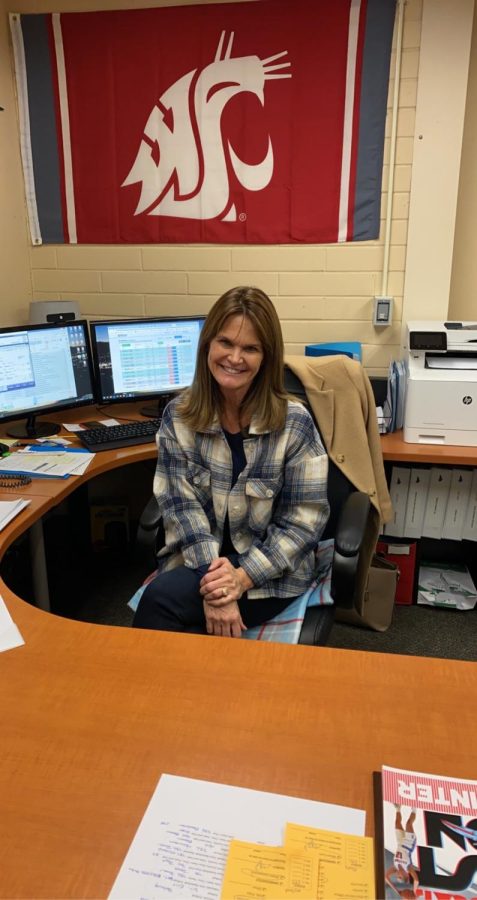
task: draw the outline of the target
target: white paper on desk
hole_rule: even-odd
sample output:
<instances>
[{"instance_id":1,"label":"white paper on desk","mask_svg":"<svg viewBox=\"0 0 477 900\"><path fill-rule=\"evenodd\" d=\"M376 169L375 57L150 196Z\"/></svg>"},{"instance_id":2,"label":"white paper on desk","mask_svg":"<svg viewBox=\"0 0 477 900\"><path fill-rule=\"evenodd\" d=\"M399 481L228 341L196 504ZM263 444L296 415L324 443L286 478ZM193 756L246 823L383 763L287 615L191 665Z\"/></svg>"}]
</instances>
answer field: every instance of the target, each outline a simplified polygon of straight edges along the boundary
<instances>
[{"instance_id":1,"label":"white paper on desk","mask_svg":"<svg viewBox=\"0 0 477 900\"><path fill-rule=\"evenodd\" d=\"M110 900L158 900L165 897L174 900L190 898L197 900L219 900L229 843L232 838L271 845L283 845L285 824L290 821L319 828L359 835L364 835L365 812L361 810L231 786L163 774L159 781L109 895Z\"/></svg>"},{"instance_id":2,"label":"white paper on desk","mask_svg":"<svg viewBox=\"0 0 477 900\"><path fill-rule=\"evenodd\" d=\"M0 460L0 472L19 472L27 474L45 474L51 465L46 459L44 454L36 453L26 453L17 451Z\"/></svg>"},{"instance_id":3,"label":"white paper on desk","mask_svg":"<svg viewBox=\"0 0 477 900\"><path fill-rule=\"evenodd\" d=\"M72 441L62 437L57 436L53 437L36 438L37 444L49 444L54 445L59 447L64 446L71 446Z\"/></svg>"},{"instance_id":4,"label":"white paper on desk","mask_svg":"<svg viewBox=\"0 0 477 900\"><path fill-rule=\"evenodd\" d=\"M16 500L6 501L0 501L0 531L19 513L32 501L21 498Z\"/></svg>"},{"instance_id":5,"label":"white paper on desk","mask_svg":"<svg viewBox=\"0 0 477 900\"><path fill-rule=\"evenodd\" d=\"M59 448L54 450L44 450L32 451L24 450L11 454L0 462L0 470L20 472L28 474L52 477L63 477L73 474L82 474L93 458L94 454L82 451L74 452Z\"/></svg>"},{"instance_id":6,"label":"white paper on desk","mask_svg":"<svg viewBox=\"0 0 477 900\"><path fill-rule=\"evenodd\" d=\"M2 597L0 595L0 652L15 648L24 644L24 641L17 627L13 621L4 602Z\"/></svg>"},{"instance_id":7,"label":"white paper on desk","mask_svg":"<svg viewBox=\"0 0 477 900\"><path fill-rule=\"evenodd\" d=\"M80 452L74 455L78 458L77 466L71 470L71 474L76 475L82 475L86 470L94 458L95 454L87 452Z\"/></svg>"},{"instance_id":8,"label":"white paper on desk","mask_svg":"<svg viewBox=\"0 0 477 900\"><path fill-rule=\"evenodd\" d=\"M63 423L62 427L70 432L79 432L84 430L88 430L88 426L86 426L79 424L69 424ZM107 427L120 424L118 420L113 418L109 418L98 420L100 424Z\"/></svg>"},{"instance_id":9,"label":"white paper on desk","mask_svg":"<svg viewBox=\"0 0 477 900\"><path fill-rule=\"evenodd\" d=\"M58 459L52 468L48 473L60 476L67 475L82 475L94 458L94 454L86 451L81 450L76 452L74 451L64 452L60 459Z\"/></svg>"}]
</instances>

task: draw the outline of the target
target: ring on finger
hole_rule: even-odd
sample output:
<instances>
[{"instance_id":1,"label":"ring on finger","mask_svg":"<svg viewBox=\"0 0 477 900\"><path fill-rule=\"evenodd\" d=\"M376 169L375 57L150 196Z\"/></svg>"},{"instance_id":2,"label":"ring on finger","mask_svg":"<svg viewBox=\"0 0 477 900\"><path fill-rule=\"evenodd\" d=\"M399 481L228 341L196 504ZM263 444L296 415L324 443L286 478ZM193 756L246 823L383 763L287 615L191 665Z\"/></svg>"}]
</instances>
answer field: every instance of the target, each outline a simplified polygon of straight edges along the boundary
<instances>
[{"instance_id":1,"label":"ring on finger","mask_svg":"<svg viewBox=\"0 0 477 900\"><path fill-rule=\"evenodd\" d=\"M226 587L222 587L222 594L224 597L228 596L228 588Z\"/></svg>"}]
</instances>

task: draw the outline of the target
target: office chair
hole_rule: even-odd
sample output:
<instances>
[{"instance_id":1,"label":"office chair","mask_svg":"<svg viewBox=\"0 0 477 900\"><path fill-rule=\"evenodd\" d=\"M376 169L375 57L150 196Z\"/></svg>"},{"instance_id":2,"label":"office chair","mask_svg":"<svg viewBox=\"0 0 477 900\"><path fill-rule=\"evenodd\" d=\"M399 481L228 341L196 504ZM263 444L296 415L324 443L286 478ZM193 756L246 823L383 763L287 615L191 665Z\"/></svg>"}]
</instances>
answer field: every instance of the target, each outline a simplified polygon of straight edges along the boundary
<instances>
[{"instance_id":1,"label":"office chair","mask_svg":"<svg viewBox=\"0 0 477 900\"><path fill-rule=\"evenodd\" d=\"M328 480L328 499L330 506L330 516L321 539L334 538L334 548L330 591L334 601L333 605L309 607L306 611L298 643L308 645L326 645L334 621L336 608L352 610L356 603L356 584L362 548L366 545L371 519L371 504L367 494L356 489L330 458ZM138 526L136 540L138 549L155 555L164 542L164 531L156 500L152 496L142 513ZM300 380L287 366L285 372L285 386L288 392L300 399L313 415L308 403L305 390Z\"/></svg>"}]
</instances>

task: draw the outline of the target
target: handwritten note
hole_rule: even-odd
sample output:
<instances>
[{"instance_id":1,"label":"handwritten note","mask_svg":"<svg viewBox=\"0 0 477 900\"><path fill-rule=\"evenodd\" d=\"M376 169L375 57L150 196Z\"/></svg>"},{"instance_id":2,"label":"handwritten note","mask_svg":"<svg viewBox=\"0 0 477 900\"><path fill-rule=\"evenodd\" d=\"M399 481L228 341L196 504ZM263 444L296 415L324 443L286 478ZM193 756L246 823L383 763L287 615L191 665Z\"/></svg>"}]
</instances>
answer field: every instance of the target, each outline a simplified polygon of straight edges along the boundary
<instances>
[{"instance_id":1,"label":"handwritten note","mask_svg":"<svg viewBox=\"0 0 477 900\"><path fill-rule=\"evenodd\" d=\"M159 821L154 846L150 848L150 854L153 864L147 869L130 867L130 884L142 882L141 896L150 897L161 897L214 898L216 894L216 885L220 886L223 875L224 862L227 856L231 835L223 834L204 828L166 821Z\"/></svg>"},{"instance_id":2,"label":"handwritten note","mask_svg":"<svg viewBox=\"0 0 477 900\"><path fill-rule=\"evenodd\" d=\"M318 892L318 876L319 866L317 853L310 854L239 841L231 841L222 887L221 900L284 900L289 897L304 900L316 899Z\"/></svg>"},{"instance_id":3,"label":"handwritten note","mask_svg":"<svg viewBox=\"0 0 477 900\"><path fill-rule=\"evenodd\" d=\"M320 861L317 899L322 900L333 900L345 897L351 900L372 900L375 894L374 854L372 838L351 835L312 828L288 822L285 830L285 848L290 851L299 851L316 852Z\"/></svg>"},{"instance_id":4,"label":"handwritten note","mask_svg":"<svg viewBox=\"0 0 477 900\"><path fill-rule=\"evenodd\" d=\"M220 898L223 877L231 838L274 846L282 844L286 821L297 820L314 828L326 825L355 834L363 834L365 819L364 811L275 794L166 775L162 775L133 840L109 896L113 900L158 900L165 897L170 899L215 900Z\"/></svg>"}]
</instances>

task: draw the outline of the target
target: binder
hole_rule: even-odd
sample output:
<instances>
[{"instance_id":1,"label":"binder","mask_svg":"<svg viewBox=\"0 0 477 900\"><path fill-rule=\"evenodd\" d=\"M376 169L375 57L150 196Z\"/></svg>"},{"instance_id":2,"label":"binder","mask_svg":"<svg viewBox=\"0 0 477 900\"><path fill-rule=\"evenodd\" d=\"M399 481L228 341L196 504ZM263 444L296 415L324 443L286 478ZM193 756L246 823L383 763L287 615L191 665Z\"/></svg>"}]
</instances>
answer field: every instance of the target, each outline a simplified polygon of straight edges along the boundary
<instances>
[{"instance_id":1,"label":"binder","mask_svg":"<svg viewBox=\"0 0 477 900\"><path fill-rule=\"evenodd\" d=\"M412 468L411 471L404 528L404 537L415 538L421 537L427 500L431 470L430 468Z\"/></svg>"},{"instance_id":2,"label":"binder","mask_svg":"<svg viewBox=\"0 0 477 900\"><path fill-rule=\"evenodd\" d=\"M472 479L469 494L468 504L462 532L462 539L477 541L477 469L472 469Z\"/></svg>"},{"instance_id":3,"label":"binder","mask_svg":"<svg viewBox=\"0 0 477 900\"><path fill-rule=\"evenodd\" d=\"M422 532L422 536L440 539L442 536L442 531L449 493L452 474L451 468L432 467L431 471L427 501Z\"/></svg>"},{"instance_id":4,"label":"binder","mask_svg":"<svg viewBox=\"0 0 477 900\"><path fill-rule=\"evenodd\" d=\"M463 532L463 528L466 516L472 479L472 471L463 469L452 469L451 483L442 532L442 538L457 540L461 540Z\"/></svg>"},{"instance_id":5,"label":"binder","mask_svg":"<svg viewBox=\"0 0 477 900\"><path fill-rule=\"evenodd\" d=\"M411 471L408 467L393 466L390 487L390 494L393 511L393 519L384 526L384 535L403 536L407 501Z\"/></svg>"}]
</instances>

